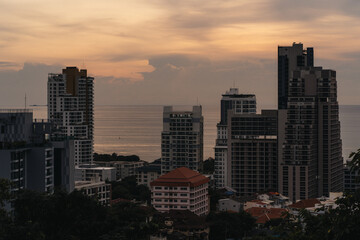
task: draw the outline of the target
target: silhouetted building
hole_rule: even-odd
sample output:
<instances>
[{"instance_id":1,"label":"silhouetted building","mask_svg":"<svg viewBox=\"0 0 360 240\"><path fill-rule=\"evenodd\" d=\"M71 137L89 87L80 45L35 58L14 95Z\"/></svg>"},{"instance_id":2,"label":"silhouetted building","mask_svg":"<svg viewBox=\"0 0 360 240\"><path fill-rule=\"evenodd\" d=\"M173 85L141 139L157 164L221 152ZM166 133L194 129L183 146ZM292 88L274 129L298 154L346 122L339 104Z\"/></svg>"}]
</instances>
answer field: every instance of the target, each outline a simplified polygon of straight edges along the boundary
<instances>
[{"instance_id":1,"label":"silhouetted building","mask_svg":"<svg viewBox=\"0 0 360 240\"><path fill-rule=\"evenodd\" d=\"M279 140L279 191L283 194L289 197L292 201L300 199L316 198L322 196L328 196L329 192L339 192L343 190L343 169L342 146L340 134L339 109L337 99L337 91L336 72L332 70L322 69L322 67L310 67L305 64L296 65L292 63L293 67L289 68L288 77L286 85L287 93L287 98L285 107L279 100L279 107L285 109L282 113L285 119L279 120L280 124L278 136ZM290 47L279 47L279 58L281 56L280 51ZM298 63L302 59L308 59L304 57L296 57ZM294 47L299 48L303 44L294 44ZM279 90L279 99L283 96Z\"/></svg>"},{"instance_id":2,"label":"silhouetted building","mask_svg":"<svg viewBox=\"0 0 360 240\"><path fill-rule=\"evenodd\" d=\"M262 110L261 114L237 114L232 110L228 112L228 137L227 144L229 151L228 150L227 182L230 183L231 188L235 189L238 196L246 196L265 191L277 191L278 175L277 120L277 110Z\"/></svg>"},{"instance_id":3,"label":"silhouetted building","mask_svg":"<svg viewBox=\"0 0 360 240\"><path fill-rule=\"evenodd\" d=\"M43 192L52 192L54 187L53 164L53 147L50 142L46 139L50 133L46 131L50 129L47 122L33 122L33 115L32 110L26 109L4 109L0 111L0 177L5 178L10 180L12 184L11 189L11 193L25 188Z\"/></svg>"},{"instance_id":4,"label":"silhouetted building","mask_svg":"<svg viewBox=\"0 0 360 240\"><path fill-rule=\"evenodd\" d=\"M292 46L279 46L278 49L278 109L287 109L289 79L291 72L295 70L299 67L307 66L312 67L314 66L314 55L313 48L307 48L307 50L303 49L303 43L296 44L294 42Z\"/></svg>"},{"instance_id":5,"label":"silhouetted building","mask_svg":"<svg viewBox=\"0 0 360 240\"><path fill-rule=\"evenodd\" d=\"M68 67L60 74L56 74L50 73L48 77L48 118L54 125L56 129L52 134L58 137L65 137L69 136L74 137L75 151L75 164L78 165L84 163L88 163L92 162L93 146L93 85L94 77L87 77L87 70L83 69L79 70L75 67Z\"/></svg>"},{"instance_id":6,"label":"silhouetted building","mask_svg":"<svg viewBox=\"0 0 360 240\"><path fill-rule=\"evenodd\" d=\"M162 149L161 168L162 174L166 173L174 169L181 167L186 167L198 171L202 168L203 154L203 125L202 106L193 106L193 111L174 111L172 106L165 106L163 113L163 125L161 149Z\"/></svg>"},{"instance_id":7,"label":"silhouetted building","mask_svg":"<svg viewBox=\"0 0 360 240\"><path fill-rule=\"evenodd\" d=\"M228 167L228 147L227 143L228 135L228 111L231 110L237 114L256 114L256 98L254 94L239 94L237 88L229 88L231 89L222 95L221 104L221 117L220 121L217 125L217 136L215 148L214 147L215 154L214 169L215 167L214 175L215 183L217 188L221 188L226 186L230 186L228 179L227 171Z\"/></svg>"}]
</instances>

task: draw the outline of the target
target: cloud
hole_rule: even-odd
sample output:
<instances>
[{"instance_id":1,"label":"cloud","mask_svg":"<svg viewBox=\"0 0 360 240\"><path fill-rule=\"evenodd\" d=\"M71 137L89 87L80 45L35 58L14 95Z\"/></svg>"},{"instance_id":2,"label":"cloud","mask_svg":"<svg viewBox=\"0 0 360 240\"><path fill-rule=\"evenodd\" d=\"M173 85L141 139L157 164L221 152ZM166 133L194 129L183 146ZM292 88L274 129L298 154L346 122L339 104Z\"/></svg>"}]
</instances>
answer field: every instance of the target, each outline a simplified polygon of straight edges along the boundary
<instances>
[{"instance_id":1,"label":"cloud","mask_svg":"<svg viewBox=\"0 0 360 240\"><path fill-rule=\"evenodd\" d=\"M254 59L247 61L238 59L229 61L213 61L200 56L177 54L154 56L149 59L149 63L155 70L141 73L144 79L136 82L129 80L125 81L121 81L121 84L106 84L107 78L98 76L96 82L96 95L95 97L97 104L156 104L160 105L173 104L196 104L197 99L203 104L218 104L222 94L235 83L243 93L257 93L258 99L275 104L277 87L276 82L276 62L272 60L260 60ZM105 93L112 98L104 98Z\"/></svg>"},{"instance_id":2,"label":"cloud","mask_svg":"<svg viewBox=\"0 0 360 240\"><path fill-rule=\"evenodd\" d=\"M14 70L0 71L0 85L2 86L0 89L0 99L1 107L18 107L24 105L24 97L26 92L28 104L46 104L47 100L47 77L48 73L56 73L61 72L62 66L58 65L49 65L37 63L24 63L23 67L19 70Z\"/></svg>"}]
</instances>

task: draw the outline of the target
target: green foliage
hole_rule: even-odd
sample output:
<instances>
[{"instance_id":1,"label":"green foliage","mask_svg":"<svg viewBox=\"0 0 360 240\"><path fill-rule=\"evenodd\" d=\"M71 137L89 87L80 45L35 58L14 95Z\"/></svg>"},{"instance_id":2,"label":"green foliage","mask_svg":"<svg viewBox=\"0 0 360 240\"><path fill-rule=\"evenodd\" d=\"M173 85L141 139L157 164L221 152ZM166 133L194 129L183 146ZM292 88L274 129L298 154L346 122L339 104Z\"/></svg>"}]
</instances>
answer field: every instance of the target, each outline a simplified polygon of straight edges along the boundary
<instances>
[{"instance_id":1,"label":"green foliage","mask_svg":"<svg viewBox=\"0 0 360 240\"><path fill-rule=\"evenodd\" d=\"M8 214L4 208L5 204L11 199L11 196L10 191L11 185L9 180L0 178L0 240L5 239L6 239L7 232L9 228L11 225L11 219Z\"/></svg>"},{"instance_id":2,"label":"green foliage","mask_svg":"<svg viewBox=\"0 0 360 240\"><path fill-rule=\"evenodd\" d=\"M209 158L203 162L203 174L212 174L214 171L214 164L215 160L213 158Z\"/></svg>"},{"instance_id":3,"label":"green foliage","mask_svg":"<svg viewBox=\"0 0 360 240\"><path fill-rule=\"evenodd\" d=\"M351 155L350 153L349 157L351 160L349 164L351 172L360 172L360 148L355 152L351 152ZM357 182L360 182L360 177L359 175L356 179Z\"/></svg>"},{"instance_id":4,"label":"green foliage","mask_svg":"<svg viewBox=\"0 0 360 240\"><path fill-rule=\"evenodd\" d=\"M210 211L216 211L216 206L221 197L221 195L218 190L213 188L209 188L210 204Z\"/></svg>"},{"instance_id":5,"label":"green foliage","mask_svg":"<svg viewBox=\"0 0 360 240\"><path fill-rule=\"evenodd\" d=\"M132 203L123 203L117 204L112 207L105 207L100 205L96 200L85 195L81 192L75 191L69 194L65 192L58 191L51 195L26 190L19 193L14 205L14 219L8 218L3 222L4 218L0 218L0 239L26 240L40 240L44 239L48 240L67 239L77 240L118 239L147 239L150 234L157 230L155 225L146 221L149 213L149 208L144 208Z\"/></svg>"},{"instance_id":6,"label":"green foliage","mask_svg":"<svg viewBox=\"0 0 360 240\"><path fill-rule=\"evenodd\" d=\"M230 213L226 212L214 213L210 213L207 218L207 220L210 224L210 236L209 234L210 239L228 239L226 238L241 239L248 231L252 230L255 225L255 219L251 217L252 216L247 213L243 211L239 213Z\"/></svg>"},{"instance_id":7,"label":"green foliage","mask_svg":"<svg viewBox=\"0 0 360 240\"><path fill-rule=\"evenodd\" d=\"M112 197L113 199L122 198L130 200L136 199L137 201L141 201L150 203L151 199L151 192L149 188L147 186L143 185L137 185L136 176L131 176L124 178L122 181L118 182L111 182L112 186Z\"/></svg>"},{"instance_id":8,"label":"green foliage","mask_svg":"<svg viewBox=\"0 0 360 240\"><path fill-rule=\"evenodd\" d=\"M0 208L2 208L6 205L4 204L11 199L10 188L11 188L11 184L9 180L7 179L0 178Z\"/></svg>"},{"instance_id":9,"label":"green foliage","mask_svg":"<svg viewBox=\"0 0 360 240\"><path fill-rule=\"evenodd\" d=\"M102 154L94 153L94 161L103 161L107 162L114 161L140 161L140 159L137 155L133 155L127 156L118 155L115 153L111 154Z\"/></svg>"}]
</instances>

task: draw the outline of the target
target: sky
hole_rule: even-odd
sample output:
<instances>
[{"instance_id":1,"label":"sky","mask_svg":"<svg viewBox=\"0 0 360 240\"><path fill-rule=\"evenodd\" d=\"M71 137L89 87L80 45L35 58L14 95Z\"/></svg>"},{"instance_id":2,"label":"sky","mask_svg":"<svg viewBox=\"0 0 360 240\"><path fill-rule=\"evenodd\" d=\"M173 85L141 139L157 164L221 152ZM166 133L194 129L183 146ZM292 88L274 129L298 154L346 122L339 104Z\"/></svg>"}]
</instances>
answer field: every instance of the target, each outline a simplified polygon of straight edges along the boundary
<instances>
[{"instance_id":1,"label":"sky","mask_svg":"<svg viewBox=\"0 0 360 240\"><path fill-rule=\"evenodd\" d=\"M238 87L241 93L255 93L259 106L266 105L275 107L277 103L277 46L292 45L293 42L302 42L305 47L314 47L315 55L315 65L337 70L339 104L360 104L359 90L360 86L360 1L356 0L206 0L133 0L129 1L121 0L0 0L0 106L23 106L25 92L29 104L46 104L46 85L48 73L60 73L65 66L77 66L81 68L87 68L90 75L95 77L95 105L128 105L141 104L168 105L219 104L221 94L231 87Z\"/></svg>"}]
</instances>

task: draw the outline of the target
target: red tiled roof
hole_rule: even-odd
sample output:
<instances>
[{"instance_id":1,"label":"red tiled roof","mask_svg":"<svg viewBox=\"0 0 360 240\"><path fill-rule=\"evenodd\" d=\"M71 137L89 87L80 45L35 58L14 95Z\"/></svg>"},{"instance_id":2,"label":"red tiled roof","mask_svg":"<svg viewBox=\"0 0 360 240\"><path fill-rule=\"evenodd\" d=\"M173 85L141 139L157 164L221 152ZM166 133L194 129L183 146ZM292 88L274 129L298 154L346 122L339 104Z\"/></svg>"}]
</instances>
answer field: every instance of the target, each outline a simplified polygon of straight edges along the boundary
<instances>
[{"instance_id":1,"label":"red tiled roof","mask_svg":"<svg viewBox=\"0 0 360 240\"><path fill-rule=\"evenodd\" d=\"M256 223L261 224L263 224L272 219L284 218L286 215L284 214L288 211L286 209L280 208L268 208L270 209L258 207L252 207L254 208L247 209L246 212L248 212L250 215L256 219Z\"/></svg>"},{"instance_id":2,"label":"red tiled roof","mask_svg":"<svg viewBox=\"0 0 360 240\"><path fill-rule=\"evenodd\" d=\"M185 167L180 167L166 174L161 176L157 179L150 183L151 186L186 186L191 185L189 186L194 187L199 186L208 182L209 182L209 179L201 174L202 173L197 172Z\"/></svg>"},{"instance_id":3,"label":"red tiled roof","mask_svg":"<svg viewBox=\"0 0 360 240\"><path fill-rule=\"evenodd\" d=\"M110 200L110 204L112 205L120 202L122 203L127 202L132 202L130 200L121 198L117 198L117 199Z\"/></svg>"},{"instance_id":4,"label":"red tiled roof","mask_svg":"<svg viewBox=\"0 0 360 240\"><path fill-rule=\"evenodd\" d=\"M261 201L262 200L255 199L248 202L251 202L259 204L265 205L267 204Z\"/></svg>"},{"instance_id":5,"label":"red tiled roof","mask_svg":"<svg viewBox=\"0 0 360 240\"><path fill-rule=\"evenodd\" d=\"M315 207L315 204L319 204L321 202L317 199L313 198L314 199L307 199L301 200L291 205L288 206L291 208L303 209L306 208Z\"/></svg>"}]
</instances>

